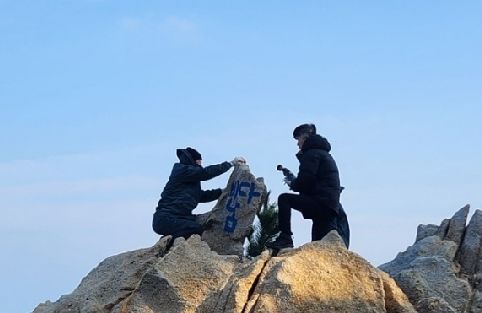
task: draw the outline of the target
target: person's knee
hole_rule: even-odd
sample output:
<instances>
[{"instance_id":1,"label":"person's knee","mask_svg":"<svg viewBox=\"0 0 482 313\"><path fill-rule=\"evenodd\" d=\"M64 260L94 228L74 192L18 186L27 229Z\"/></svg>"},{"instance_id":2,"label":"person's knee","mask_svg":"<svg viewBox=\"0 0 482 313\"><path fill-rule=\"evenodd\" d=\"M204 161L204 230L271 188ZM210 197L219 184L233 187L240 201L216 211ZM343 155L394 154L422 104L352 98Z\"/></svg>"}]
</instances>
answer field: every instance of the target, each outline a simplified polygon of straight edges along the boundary
<instances>
[{"instance_id":1,"label":"person's knee","mask_svg":"<svg viewBox=\"0 0 482 313\"><path fill-rule=\"evenodd\" d=\"M280 203L284 204L289 203L291 198L291 194L287 193L283 193L279 195L278 200L278 206Z\"/></svg>"},{"instance_id":2,"label":"person's knee","mask_svg":"<svg viewBox=\"0 0 482 313\"><path fill-rule=\"evenodd\" d=\"M154 214L152 223L152 227L153 231L159 235L163 235L163 231L161 225L161 220L157 214Z\"/></svg>"}]
</instances>

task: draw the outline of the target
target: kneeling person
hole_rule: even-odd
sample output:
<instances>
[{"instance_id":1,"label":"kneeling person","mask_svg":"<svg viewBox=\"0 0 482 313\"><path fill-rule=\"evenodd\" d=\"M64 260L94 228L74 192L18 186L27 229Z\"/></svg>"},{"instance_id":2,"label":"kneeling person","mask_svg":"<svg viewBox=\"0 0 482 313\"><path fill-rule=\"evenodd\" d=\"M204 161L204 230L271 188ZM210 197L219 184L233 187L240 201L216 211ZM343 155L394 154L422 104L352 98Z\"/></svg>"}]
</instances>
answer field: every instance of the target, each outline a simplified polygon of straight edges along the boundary
<instances>
[{"instance_id":1,"label":"kneeling person","mask_svg":"<svg viewBox=\"0 0 482 313\"><path fill-rule=\"evenodd\" d=\"M327 139L317 134L315 124L304 124L295 128L293 136L298 142L299 151L297 155L299 162L299 174L286 181L292 190L300 194L286 193L281 194L278 199L278 219L280 234L276 240L267 246L274 249L293 247L291 224L291 208L300 211L305 219L312 219L313 223L311 235L313 241L320 240L332 230L337 230L337 217L339 210L339 201L341 189L337 165L330 153L331 146Z\"/></svg>"}]
</instances>

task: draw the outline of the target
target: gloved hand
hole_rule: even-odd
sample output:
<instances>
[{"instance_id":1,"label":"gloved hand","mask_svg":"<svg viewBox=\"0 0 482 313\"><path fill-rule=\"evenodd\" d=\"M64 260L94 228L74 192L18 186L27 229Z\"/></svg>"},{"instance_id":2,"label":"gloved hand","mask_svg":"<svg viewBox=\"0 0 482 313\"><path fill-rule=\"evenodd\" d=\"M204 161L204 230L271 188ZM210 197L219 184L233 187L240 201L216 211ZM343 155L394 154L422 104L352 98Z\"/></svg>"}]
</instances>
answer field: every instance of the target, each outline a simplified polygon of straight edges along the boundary
<instances>
[{"instance_id":1,"label":"gloved hand","mask_svg":"<svg viewBox=\"0 0 482 313\"><path fill-rule=\"evenodd\" d=\"M242 157L235 157L230 163L234 166L244 165L246 164L246 160Z\"/></svg>"}]
</instances>

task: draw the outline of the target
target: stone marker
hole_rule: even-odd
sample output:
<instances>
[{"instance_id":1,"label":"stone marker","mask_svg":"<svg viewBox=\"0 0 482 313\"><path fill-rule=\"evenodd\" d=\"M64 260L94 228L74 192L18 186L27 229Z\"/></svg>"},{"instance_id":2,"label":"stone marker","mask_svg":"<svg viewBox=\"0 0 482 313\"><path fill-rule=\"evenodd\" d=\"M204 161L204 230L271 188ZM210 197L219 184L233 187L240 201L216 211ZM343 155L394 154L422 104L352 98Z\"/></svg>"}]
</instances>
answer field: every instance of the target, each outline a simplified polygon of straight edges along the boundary
<instances>
[{"instance_id":1,"label":"stone marker","mask_svg":"<svg viewBox=\"0 0 482 313\"><path fill-rule=\"evenodd\" d=\"M243 255L243 247L245 239L249 234L257 212L261 209L263 200L266 196L266 187L262 178L257 178L251 173L248 165L236 166L228 181L227 187L226 187L213 210L197 217L198 222L202 224L208 223L212 226L202 234L202 239L208 243L212 250L223 255Z\"/></svg>"}]
</instances>

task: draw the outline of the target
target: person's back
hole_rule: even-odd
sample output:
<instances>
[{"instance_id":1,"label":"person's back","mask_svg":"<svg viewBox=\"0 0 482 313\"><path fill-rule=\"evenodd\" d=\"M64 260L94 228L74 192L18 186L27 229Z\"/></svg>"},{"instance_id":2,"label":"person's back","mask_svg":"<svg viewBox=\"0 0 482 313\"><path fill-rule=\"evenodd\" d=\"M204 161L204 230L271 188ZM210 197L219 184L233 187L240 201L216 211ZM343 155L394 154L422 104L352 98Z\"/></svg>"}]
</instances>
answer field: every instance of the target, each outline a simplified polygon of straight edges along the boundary
<instances>
[{"instance_id":1,"label":"person's back","mask_svg":"<svg viewBox=\"0 0 482 313\"><path fill-rule=\"evenodd\" d=\"M179 163L175 163L173 167L170 177L163 190L158 204L157 210L170 214L181 216L186 216L191 215L193 210L199 201L201 190L201 186L200 181L186 181L183 173L189 171L189 165Z\"/></svg>"}]
</instances>

